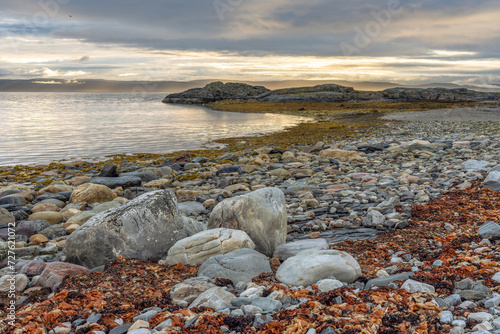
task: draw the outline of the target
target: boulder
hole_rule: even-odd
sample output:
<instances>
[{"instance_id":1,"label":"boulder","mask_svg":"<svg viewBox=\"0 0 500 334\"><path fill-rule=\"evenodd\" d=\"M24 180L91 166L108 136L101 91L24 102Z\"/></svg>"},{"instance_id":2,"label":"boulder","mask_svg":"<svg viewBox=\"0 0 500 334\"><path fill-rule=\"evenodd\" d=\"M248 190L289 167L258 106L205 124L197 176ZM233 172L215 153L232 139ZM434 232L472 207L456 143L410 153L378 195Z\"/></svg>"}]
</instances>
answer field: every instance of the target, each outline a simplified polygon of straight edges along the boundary
<instances>
[{"instance_id":1,"label":"boulder","mask_svg":"<svg viewBox=\"0 0 500 334\"><path fill-rule=\"evenodd\" d=\"M212 82L204 87L191 89L180 93L169 94L163 101L165 103L199 104L201 104L223 100L232 99L244 100L253 98L264 93L269 92L267 88L260 86L252 86L241 83L232 83Z\"/></svg>"},{"instance_id":2,"label":"boulder","mask_svg":"<svg viewBox=\"0 0 500 334\"><path fill-rule=\"evenodd\" d=\"M87 183L98 184L103 185L109 188L114 189L120 187L126 188L133 187L141 186L142 182L141 178L136 176L121 176L119 177L95 177L85 182Z\"/></svg>"},{"instance_id":3,"label":"boulder","mask_svg":"<svg viewBox=\"0 0 500 334\"><path fill-rule=\"evenodd\" d=\"M331 250L305 250L293 257L289 258L281 264L276 274L277 279L283 283L294 286L307 286L323 279L333 276L338 280L342 282L351 283L361 276L361 269L357 261L349 254L343 251Z\"/></svg>"},{"instance_id":4,"label":"boulder","mask_svg":"<svg viewBox=\"0 0 500 334\"><path fill-rule=\"evenodd\" d=\"M56 284L62 281L65 277L79 275L85 275L90 273L90 270L84 267L64 262L52 262L47 264L36 283L39 286L51 288Z\"/></svg>"},{"instance_id":5,"label":"boulder","mask_svg":"<svg viewBox=\"0 0 500 334\"><path fill-rule=\"evenodd\" d=\"M225 309L231 306L231 300L236 297L231 293L224 289L220 287L213 287L199 295L189 306L189 308L198 307L203 307L210 308L217 312L218 311Z\"/></svg>"},{"instance_id":6,"label":"boulder","mask_svg":"<svg viewBox=\"0 0 500 334\"><path fill-rule=\"evenodd\" d=\"M202 277L196 277L188 279L183 282L176 285L170 290L170 296L173 303L176 304L181 301L185 301L189 303L193 302L199 295L215 286L208 277Z\"/></svg>"},{"instance_id":7,"label":"boulder","mask_svg":"<svg viewBox=\"0 0 500 334\"><path fill-rule=\"evenodd\" d=\"M116 208L102 212L94 216L68 237L63 250L67 256L68 261L86 266L91 268L106 264L121 255L127 258L147 259L157 261L166 256L168 251L177 241L204 230L200 222L181 217L178 211L176 197L173 192L166 190L160 190L142 195Z\"/></svg>"},{"instance_id":8,"label":"boulder","mask_svg":"<svg viewBox=\"0 0 500 334\"><path fill-rule=\"evenodd\" d=\"M273 254L273 258L278 258L281 262L291 257L296 255L302 251L310 249L321 250L329 250L329 245L326 239L319 239L310 239L302 240L284 244L277 247L276 248Z\"/></svg>"},{"instance_id":9,"label":"boulder","mask_svg":"<svg viewBox=\"0 0 500 334\"><path fill-rule=\"evenodd\" d=\"M229 253L237 249L246 248L254 249L255 245L248 235L244 231L219 228L200 232L177 242L169 249L167 258L158 262L161 264L174 265L180 262L186 265L200 265L207 259L213 256Z\"/></svg>"},{"instance_id":10,"label":"boulder","mask_svg":"<svg viewBox=\"0 0 500 334\"><path fill-rule=\"evenodd\" d=\"M114 163L110 162L106 164L105 164L101 170L99 176L102 177L117 177L119 176L117 172L117 167Z\"/></svg>"},{"instance_id":11,"label":"boulder","mask_svg":"<svg viewBox=\"0 0 500 334\"><path fill-rule=\"evenodd\" d=\"M276 247L285 243L287 231L287 217L285 197L282 191L277 188L263 188L243 195L227 199L219 203L213 210L210 216L208 227L209 229L222 227L232 229L237 229L245 231L250 237L256 245L256 250L271 257Z\"/></svg>"},{"instance_id":12,"label":"boulder","mask_svg":"<svg viewBox=\"0 0 500 334\"><path fill-rule=\"evenodd\" d=\"M239 282L251 282L252 278L256 277L261 273L268 273L272 272L268 257L251 249L239 249L223 255L218 255L210 258L201 265L198 271L198 276L204 276L212 278L217 277L229 279L235 284Z\"/></svg>"},{"instance_id":13,"label":"boulder","mask_svg":"<svg viewBox=\"0 0 500 334\"><path fill-rule=\"evenodd\" d=\"M85 183L75 188L70 198L70 203L77 203L84 202L88 204L95 203L102 203L111 201L118 196L109 188L103 185L96 184L90 183Z\"/></svg>"}]
</instances>

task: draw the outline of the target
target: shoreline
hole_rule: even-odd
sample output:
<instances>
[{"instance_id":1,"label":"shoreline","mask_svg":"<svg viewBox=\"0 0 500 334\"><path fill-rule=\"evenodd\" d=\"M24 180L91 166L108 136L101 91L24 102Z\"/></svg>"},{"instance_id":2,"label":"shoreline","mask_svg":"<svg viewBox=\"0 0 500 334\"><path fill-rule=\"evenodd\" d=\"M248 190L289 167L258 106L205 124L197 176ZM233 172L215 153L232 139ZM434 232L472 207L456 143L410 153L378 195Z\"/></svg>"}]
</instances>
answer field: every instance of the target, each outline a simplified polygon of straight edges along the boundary
<instances>
[{"instance_id":1,"label":"shoreline","mask_svg":"<svg viewBox=\"0 0 500 334\"><path fill-rule=\"evenodd\" d=\"M370 110L343 115L342 121L322 119L284 132L251 139L244 144L233 138L231 145L221 150L180 152L164 155L117 156L106 161L117 164L56 163L37 169L15 171L13 188L0 187L0 200L6 202L20 228L16 242L18 281L27 283L16 294L19 298L17 318L20 326L49 329L61 325L78 331L89 327L109 333L113 327L132 325L152 329L161 323L166 327L159 333L202 332L210 325L217 334L225 327L234 333L263 333L279 328L279 332L302 332L313 329L320 333L329 325L337 331L351 330L371 333L389 331L418 332L421 325L440 333L449 333L453 327L440 318L444 312L471 331L478 326L469 316L493 311L498 320L500 313L484 306L495 302L498 285L492 277L500 274L499 243L496 237L479 237L478 231L489 220L499 222L498 192L480 187L492 167L498 167L500 124L491 122L423 122L379 121L383 113ZM340 282L322 275L318 284L283 284L276 271L287 261L275 253L269 262L273 271L242 285L214 279L219 288L240 298L251 296L276 307L272 311L249 313L251 304L215 310L188 308L190 301L173 302L169 294L175 285L197 275L201 267L186 265L167 266L157 262L118 258L101 268L81 268L87 275L67 278L53 286L53 281L45 283L43 271L52 261L69 266L65 243L90 219L93 224L101 219L103 210L120 212L127 202L144 200L149 192L169 193L176 198L176 207L184 217L205 226L220 203L268 189L283 193L286 207L286 246L304 240L323 243L324 248L347 252L359 263L361 274L356 282ZM110 198L72 199L85 181L102 184ZM30 318L30 312L48 312L47 299L57 310L57 317ZM475 297L474 309L465 310L456 306L454 296L470 306L469 296ZM138 278L133 286L113 284L125 273L128 279ZM75 245L69 248L85 252L87 245ZM109 303L89 308L96 299ZM290 142L284 141L294 133L302 136ZM85 321L91 317L103 317L94 323ZM153 311L157 313L153 318L145 317ZM460 288L471 283L470 291ZM414 290L407 284L424 287ZM122 177L110 176L118 170ZM35 235L25 235L30 228ZM337 288L327 288L333 281ZM345 322L344 311L351 320Z\"/></svg>"},{"instance_id":2,"label":"shoreline","mask_svg":"<svg viewBox=\"0 0 500 334\"><path fill-rule=\"evenodd\" d=\"M165 153L138 152L134 153L112 154L100 157L93 156L68 160L55 160L45 163L35 163L0 166L0 178L5 170L12 169L19 171L32 171L36 169L46 170L50 165L63 165L81 161L89 161L100 167L107 162L118 163L120 159L130 159L137 162L162 159L171 159L180 154L189 152L200 155L206 154L212 156L223 153L228 150L240 150L249 146L253 147L267 143L272 146L274 141L282 146L298 147L312 145L317 142L323 140L322 136L330 139L351 137L345 131L353 127L352 122L356 123L355 127L359 127L359 131L370 129L374 126L380 126L389 121L392 113L400 113L404 114L403 110L413 110L410 112L441 110L444 105L454 109L466 106L478 106L484 104L480 102L404 102L357 102L335 103L322 102L304 103L300 102L284 103L271 103L251 101L233 101L229 100L200 105L205 108L223 112L262 113L288 114L312 119L295 125L288 126L281 130L267 134L260 133L250 136L223 138L207 142L201 145L200 149L188 150L181 150ZM209 148L210 145L221 145L221 148ZM334 130L338 133L331 134L329 130ZM491 103L495 106L500 103Z\"/></svg>"}]
</instances>

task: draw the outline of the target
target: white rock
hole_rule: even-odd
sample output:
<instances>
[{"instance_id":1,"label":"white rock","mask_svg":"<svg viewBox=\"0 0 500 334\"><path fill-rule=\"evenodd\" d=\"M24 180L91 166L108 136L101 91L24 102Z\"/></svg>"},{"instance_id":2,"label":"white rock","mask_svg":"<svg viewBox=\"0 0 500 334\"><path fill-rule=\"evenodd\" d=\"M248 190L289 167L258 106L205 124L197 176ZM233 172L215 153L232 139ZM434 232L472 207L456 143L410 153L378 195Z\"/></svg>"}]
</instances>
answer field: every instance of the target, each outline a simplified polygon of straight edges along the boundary
<instances>
[{"instance_id":1,"label":"white rock","mask_svg":"<svg viewBox=\"0 0 500 334\"><path fill-rule=\"evenodd\" d=\"M467 318L468 320L478 322L492 321L494 318L494 316L493 315L486 312L478 312L474 313L470 313Z\"/></svg>"},{"instance_id":2,"label":"white rock","mask_svg":"<svg viewBox=\"0 0 500 334\"><path fill-rule=\"evenodd\" d=\"M344 287L343 283L337 280L331 279L324 279L317 282L317 284L319 292L327 292L332 291L336 289Z\"/></svg>"},{"instance_id":3,"label":"white rock","mask_svg":"<svg viewBox=\"0 0 500 334\"><path fill-rule=\"evenodd\" d=\"M160 260L159 264L164 265L174 265L180 262L186 265L200 265L210 257L222 254L226 254L235 250L245 248L255 249L255 245L248 235L245 231L221 228L217 228L197 233L189 237L179 240L169 249L167 258Z\"/></svg>"},{"instance_id":4,"label":"white rock","mask_svg":"<svg viewBox=\"0 0 500 334\"><path fill-rule=\"evenodd\" d=\"M500 171L493 171L489 173L485 179L484 182L485 183L489 181L496 182L500 182Z\"/></svg>"},{"instance_id":5,"label":"white rock","mask_svg":"<svg viewBox=\"0 0 500 334\"><path fill-rule=\"evenodd\" d=\"M496 328L500 328L500 317L497 317L492 323L492 325Z\"/></svg>"},{"instance_id":6,"label":"white rock","mask_svg":"<svg viewBox=\"0 0 500 334\"><path fill-rule=\"evenodd\" d=\"M285 243L287 231L287 218L286 203L284 194L279 188L263 188L247 194L227 199L219 203L213 210L210 216L208 227L209 229L221 227L242 230L248 234L255 244L255 249L259 252L271 257L276 247Z\"/></svg>"},{"instance_id":7,"label":"white rock","mask_svg":"<svg viewBox=\"0 0 500 334\"><path fill-rule=\"evenodd\" d=\"M443 323L452 323L454 318L452 312L448 311L443 311L442 313L441 311L440 322Z\"/></svg>"},{"instance_id":8,"label":"white rock","mask_svg":"<svg viewBox=\"0 0 500 334\"><path fill-rule=\"evenodd\" d=\"M421 292L426 293L435 293L435 288L431 285L419 282L409 279L400 287L411 293Z\"/></svg>"},{"instance_id":9,"label":"white rock","mask_svg":"<svg viewBox=\"0 0 500 334\"><path fill-rule=\"evenodd\" d=\"M12 286L17 291L24 291L29 282L29 278L24 274L18 274L13 276L11 275L7 275L0 278L0 291L10 291Z\"/></svg>"},{"instance_id":10,"label":"white rock","mask_svg":"<svg viewBox=\"0 0 500 334\"><path fill-rule=\"evenodd\" d=\"M467 325L465 321L463 320L454 320L451 324L454 326L458 326L464 328L466 328Z\"/></svg>"},{"instance_id":11,"label":"white rock","mask_svg":"<svg viewBox=\"0 0 500 334\"><path fill-rule=\"evenodd\" d=\"M493 274L492 280L493 280L500 283L500 272L497 272L494 276Z\"/></svg>"},{"instance_id":12,"label":"white rock","mask_svg":"<svg viewBox=\"0 0 500 334\"><path fill-rule=\"evenodd\" d=\"M276 277L283 283L294 286L307 286L320 280L328 277L333 276L340 281L350 283L354 282L361 274L361 269L357 261L349 254L343 251L331 250L305 250L295 256L288 259L282 263L277 272Z\"/></svg>"},{"instance_id":13,"label":"white rock","mask_svg":"<svg viewBox=\"0 0 500 334\"><path fill-rule=\"evenodd\" d=\"M51 333L58 334L67 334L71 332L72 325L71 322L63 322L65 323L61 323L59 326L55 327Z\"/></svg>"},{"instance_id":14,"label":"white rock","mask_svg":"<svg viewBox=\"0 0 500 334\"><path fill-rule=\"evenodd\" d=\"M201 276L188 279L183 282L176 285L170 290L170 296L174 305L183 300L189 303L193 302L200 294L206 291L215 286L208 277Z\"/></svg>"},{"instance_id":15,"label":"white rock","mask_svg":"<svg viewBox=\"0 0 500 334\"><path fill-rule=\"evenodd\" d=\"M189 308L198 307L204 307L211 308L215 311L219 311L231 307L231 300L236 297L231 293L224 289L219 287L214 287L204 292L195 299L189 306Z\"/></svg>"},{"instance_id":16,"label":"white rock","mask_svg":"<svg viewBox=\"0 0 500 334\"><path fill-rule=\"evenodd\" d=\"M488 334L489 332L489 331L493 329L493 327L490 323L486 322L484 322L479 324L478 324L473 327L472 330L475 331L487 331Z\"/></svg>"}]
</instances>

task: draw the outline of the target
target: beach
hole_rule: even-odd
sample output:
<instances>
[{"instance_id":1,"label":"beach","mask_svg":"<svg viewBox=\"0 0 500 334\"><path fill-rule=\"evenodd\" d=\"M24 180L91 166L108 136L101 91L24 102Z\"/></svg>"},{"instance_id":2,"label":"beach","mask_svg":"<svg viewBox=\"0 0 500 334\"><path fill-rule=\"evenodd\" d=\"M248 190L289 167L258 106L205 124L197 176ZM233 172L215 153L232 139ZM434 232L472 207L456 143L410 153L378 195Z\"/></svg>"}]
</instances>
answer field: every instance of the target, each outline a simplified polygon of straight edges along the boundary
<instances>
[{"instance_id":1,"label":"beach","mask_svg":"<svg viewBox=\"0 0 500 334\"><path fill-rule=\"evenodd\" d=\"M286 108L289 112L316 117L317 122L302 123L286 130L262 136L233 138L218 141L225 149L193 150L161 154L116 155L102 161L63 161L47 165L2 167L0 177L0 202L3 206L2 223L16 223L16 327L3 327L8 333L67 328L74 332L135 333L192 333L196 332L233 333L405 333L464 333L497 329L500 314L498 294L500 263L498 256L498 166L500 125L495 107L453 105L453 109L418 112L437 106L414 105L410 113L399 113L413 104L395 106L383 103L356 109L302 104ZM121 230L119 239L129 231L123 214L149 218L156 209L147 201L159 201L175 209L168 219L170 225L124 246L113 235L99 240L90 227L79 228L88 221L95 225L113 221ZM224 257L217 260L223 265L212 274L205 263L208 259L195 260L200 253L195 241L218 245L207 254L221 256L234 252L247 276L239 281L226 271ZM154 234L170 236L174 228L183 237L168 244L179 252L173 260L173 252L144 255L143 249L157 250ZM352 259L347 269L332 268L330 274L308 267L308 263L339 261L336 256ZM241 112L282 107L249 103L215 106ZM239 226L250 238L219 232L213 237L213 228L231 229ZM245 208L239 213L244 219L231 220L232 206ZM241 222L253 222L251 226L264 226L261 234ZM1 268L3 284L12 268ZM1 294L4 305L10 301L6 293ZM265 269L264 273L252 271L252 266ZM110 259L108 249L114 249L117 255ZM310 251L305 259L299 256L302 250ZM127 259L132 253L144 260ZM236 245L224 251L226 244ZM134 282L125 286L120 281Z\"/></svg>"}]
</instances>

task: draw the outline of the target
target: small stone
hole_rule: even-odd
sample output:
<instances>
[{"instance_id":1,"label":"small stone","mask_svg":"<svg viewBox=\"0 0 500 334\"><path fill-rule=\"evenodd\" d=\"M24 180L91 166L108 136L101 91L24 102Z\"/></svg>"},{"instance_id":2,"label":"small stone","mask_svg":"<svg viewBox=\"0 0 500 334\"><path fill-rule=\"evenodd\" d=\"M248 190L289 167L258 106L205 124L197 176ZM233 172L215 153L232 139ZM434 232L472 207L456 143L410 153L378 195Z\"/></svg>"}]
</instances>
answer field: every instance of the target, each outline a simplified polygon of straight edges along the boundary
<instances>
[{"instance_id":1,"label":"small stone","mask_svg":"<svg viewBox=\"0 0 500 334\"><path fill-rule=\"evenodd\" d=\"M443 323L451 324L454 319L452 312L448 311L442 311L441 314L440 318L440 322Z\"/></svg>"},{"instance_id":2,"label":"small stone","mask_svg":"<svg viewBox=\"0 0 500 334\"><path fill-rule=\"evenodd\" d=\"M331 327L327 327L323 329L320 333L321 334L336 334L335 330L333 330L335 329Z\"/></svg>"},{"instance_id":3,"label":"small stone","mask_svg":"<svg viewBox=\"0 0 500 334\"><path fill-rule=\"evenodd\" d=\"M486 295L485 293L471 290L465 290L459 293L460 297L464 300L474 300L478 301L481 300L486 299Z\"/></svg>"},{"instance_id":4,"label":"small stone","mask_svg":"<svg viewBox=\"0 0 500 334\"><path fill-rule=\"evenodd\" d=\"M500 225L496 224L495 222L489 221L488 221L480 227L478 233L481 237L481 238L485 238L500 237Z\"/></svg>"},{"instance_id":5,"label":"small stone","mask_svg":"<svg viewBox=\"0 0 500 334\"><path fill-rule=\"evenodd\" d=\"M128 332L129 333L134 330L137 329L144 328L149 329L149 323L147 321L141 320L136 320L129 329Z\"/></svg>"},{"instance_id":6,"label":"small stone","mask_svg":"<svg viewBox=\"0 0 500 334\"><path fill-rule=\"evenodd\" d=\"M279 311L282 307L281 301L280 303L279 301L269 298L262 297L258 297L252 300L252 305L260 308L265 312L275 312Z\"/></svg>"},{"instance_id":7,"label":"small stone","mask_svg":"<svg viewBox=\"0 0 500 334\"><path fill-rule=\"evenodd\" d=\"M0 279L0 291L6 292L11 290L11 287L17 291L24 291L26 288L30 280L29 279L26 274L18 274L14 276L9 275L3 276Z\"/></svg>"},{"instance_id":8,"label":"small stone","mask_svg":"<svg viewBox=\"0 0 500 334\"><path fill-rule=\"evenodd\" d=\"M246 315L251 314L249 315L254 315L260 313L264 312L263 311L262 309L256 306L252 305L245 305L241 307L241 308L245 314Z\"/></svg>"},{"instance_id":9,"label":"small stone","mask_svg":"<svg viewBox=\"0 0 500 334\"><path fill-rule=\"evenodd\" d=\"M435 293L435 288L431 285L409 279L400 287L411 293L419 292L428 293Z\"/></svg>"},{"instance_id":10,"label":"small stone","mask_svg":"<svg viewBox=\"0 0 500 334\"><path fill-rule=\"evenodd\" d=\"M231 300L236 297L229 292L222 288L218 287L214 287L204 292L195 299L188 308L199 307L204 307L211 308L215 311L219 311L223 309L227 308L231 306Z\"/></svg>"},{"instance_id":11,"label":"small stone","mask_svg":"<svg viewBox=\"0 0 500 334\"><path fill-rule=\"evenodd\" d=\"M42 234L36 234L32 236L29 239L30 242L36 245L40 245L49 241L49 239L45 236Z\"/></svg>"},{"instance_id":12,"label":"small stone","mask_svg":"<svg viewBox=\"0 0 500 334\"><path fill-rule=\"evenodd\" d=\"M96 323L101 319L102 315L100 314L92 314L87 318L86 322L89 324L93 324Z\"/></svg>"},{"instance_id":13,"label":"small stone","mask_svg":"<svg viewBox=\"0 0 500 334\"><path fill-rule=\"evenodd\" d=\"M454 284L457 289L464 290L468 290L472 289L474 282L473 280L469 278L466 278Z\"/></svg>"},{"instance_id":14,"label":"small stone","mask_svg":"<svg viewBox=\"0 0 500 334\"><path fill-rule=\"evenodd\" d=\"M476 313L470 313L467 318L470 321L481 322L492 321L494 318L494 316L486 312L478 312Z\"/></svg>"},{"instance_id":15,"label":"small stone","mask_svg":"<svg viewBox=\"0 0 500 334\"><path fill-rule=\"evenodd\" d=\"M129 330L132 325L133 324L126 324L114 328L108 333L111 334L125 334Z\"/></svg>"},{"instance_id":16,"label":"small stone","mask_svg":"<svg viewBox=\"0 0 500 334\"><path fill-rule=\"evenodd\" d=\"M141 320L148 321L159 312L155 310L151 310L147 312L146 312L135 317L133 319L134 322L138 320Z\"/></svg>"},{"instance_id":17,"label":"small stone","mask_svg":"<svg viewBox=\"0 0 500 334\"><path fill-rule=\"evenodd\" d=\"M254 320L253 326L256 328L259 328L264 326L269 323L273 320L272 316L268 315L257 315Z\"/></svg>"},{"instance_id":18,"label":"small stone","mask_svg":"<svg viewBox=\"0 0 500 334\"><path fill-rule=\"evenodd\" d=\"M463 334L465 333L464 328L457 326L458 327L454 327L450 330L450 334Z\"/></svg>"},{"instance_id":19,"label":"small stone","mask_svg":"<svg viewBox=\"0 0 500 334\"><path fill-rule=\"evenodd\" d=\"M343 283L337 280L331 279L324 279L317 282L318 291L322 293L331 291L344 287Z\"/></svg>"},{"instance_id":20,"label":"small stone","mask_svg":"<svg viewBox=\"0 0 500 334\"><path fill-rule=\"evenodd\" d=\"M462 300L459 294L452 294L444 299L445 302L450 306L455 306L459 305L462 301Z\"/></svg>"}]
</instances>

